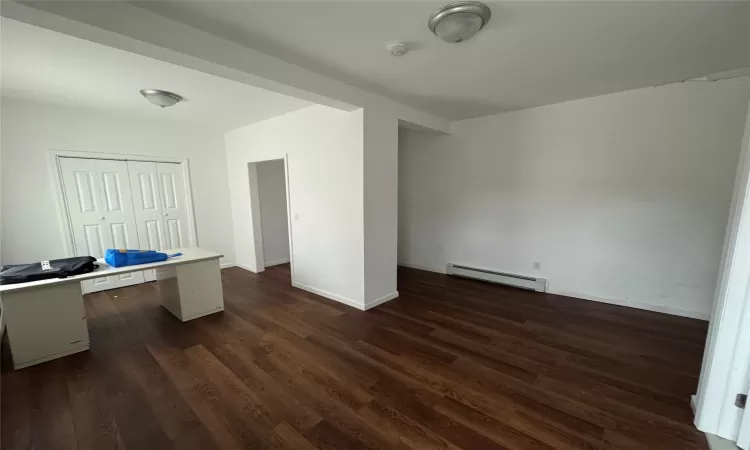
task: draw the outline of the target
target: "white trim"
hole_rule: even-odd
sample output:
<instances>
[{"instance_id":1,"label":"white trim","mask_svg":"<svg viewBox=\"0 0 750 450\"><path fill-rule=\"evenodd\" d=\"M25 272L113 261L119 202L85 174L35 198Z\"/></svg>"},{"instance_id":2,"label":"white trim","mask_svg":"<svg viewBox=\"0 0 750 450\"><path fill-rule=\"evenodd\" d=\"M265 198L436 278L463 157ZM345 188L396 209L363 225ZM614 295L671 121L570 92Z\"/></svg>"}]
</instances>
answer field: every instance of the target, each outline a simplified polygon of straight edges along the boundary
<instances>
[{"instance_id":1,"label":"white trim","mask_svg":"<svg viewBox=\"0 0 750 450\"><path fill-rule=\"evenodd\" d=\"M737 439L743 412L734 405L735 394L748 391L750 348L746 343L750 340L750 306L746 306L750 281L750 110L745 117L745 127L735 179L715 295L713 310L704 353L697 395L696 427L702 431L733 440Z\"/></svg>"},{"instance_id":2,"label":"white trim","mask_svg":"<svg viewBox=\"0 0 750 450\"><path fill-rule=\"evenodd\" d=\"M146 162L167 163L180 163L188 161L186 158L163 156L128 154L95 152L72 150L49 149L50 152L55 155L61 157L85 159L94 159L117 160L127 161L129 160Z\"/></svg>"},{"instance_id":3,"label":"white trim","mask_svg":"<svg viewBox=\"0 0 750 450\"><path fill-rule=\"evenodd\" d=\"M229 262L231 263L221 263L220 265L220 269L224 269L234 267L237 265L233 262Z\"/></svg>"},{"instance_id":4,"label":"white trim","mask_svg":"<svg viewBox=\"0 0 750 450\"><path fill-rule=\"evenodd\" d=\"M188 231L193 247L199 248L192 194L192 185L190 175L189 160L186 158L110 153L49 149L49 168L53 186L57 193L56 200L56 209L60 220L62 237L66 256L71 257L76 256L73 230L70 220L69 208L65 196L62 178L62 170L60 166L60 158L98 159L109 160L158 162L165 163L175 163L180 164L182 169L186 196L186 204L188 224Z\"/></svg>"},{"instance_id":5,"label":"white trim","mask_svg":"<svg viewBox=\"0 0 750 450\"><path fill-rule=\"evenodd\" d=\"M239 267L239 268L243 269L252 273L258 273L258 271L248 265L239 263L235 263L235 267Z\"/></svg>"},{"instance_id":6,"label":"white trim","mask_svg":"<svg viewBox=\"0 0 750 450\"><path fill-rule=\"evenodd\" d=\"M443 274L447 274L447 272L443 269L434 268L430 267L412 264L408 263L398 262L397 265L400 266L413 269L426 271L430 272Z\"/></svg>"},{"instance_id":7,"label":"white trim","mask_svg":"<svg viewBox=\"0 0 750 450\"><path fill-rule=\"evenodd\" d=\"M265 262L264 265L266 268L269 267L284 264L290 263L290 259L288 258L283 259L269 262Z\"/></svg>"},{"instance_id":8,"label":"white trim","mask_svg":"<svg viewBox=\"0 0 750 450\"><path fill-rule=\"evenodd\" d=\"M331 293L327 291L302 284L294 281L291 282L293 286L326 298L337 301L344 304L355 308L361 310L365 311L365 306L363 303L335 294Z\"/></svg>"},{"instance_id":9,"label":"white trim","mask_svg":"<svg viewBox=\"0 0 750 450\"><path fill-rule=\"evenodd\" d=\"M248 190L250 209L250 219L252 224L253 234L254 257L252 262L255 266L258 273L265 270L264 257L263 235L261 218L257 166L257 162L247 162L248 182Z\"/></svg>"},{"instance_id":10,"label":"white trim","mask_svg":"<svg viewBox=\"0 0 750 450\"><path fill-rule=\"evenodd\" d=\"M400 293L397 291L379 298L373 301L365 303L364 310L368 310L398 297Z\"/></svg>"},{"instance_id":11,"label":"white trim","mask_svg":"<svg viewBox=\"0 0 750 450\"><path fill-rule=\"evenodd\" d=\"M292 218L290 192L289 169L289 156L287 152L282 158L278 157L274 158L250 161L246 162L247 166L249 182L250 211L253 233L253 245L255 257L255 262L257 269L252 269L248 266L244 266L246 269L256 273L262 272L268 266L289 262L292 282L295 278L294 263L294 251L292 227ZM259 192L257 180L257 164L259 163L282 160L284 164L286 198L287 220L290 257L288 261L267 264L264 260L263 239L262 226L260 218L259 197Z\"/></svg>"},{"instance_id":12,"label":"white trim","mask_svg":"<svg viewBox=\"0 0 750 450\"><path fill-rule=\"evenodd\" d=\"M738 450L738 448L733 442L728 440L709 433L705 433L707 443L710 450Z\"/></svg>"},{"instance_id":13,"label":"white trim","mask_svg":"<svg viewBox=\"0 0 750 450\"><path fill-rule=\"evenodd\" d=\"M691 318L703 320L709 320L710 316L708 312L695 311L674 307L643 302L610 298L597 296L585 293L564 290L550 289L548 293L604 303L620 306L644 310Z\"/></svg>"},{"instance_id":14,"label":"white trim","mask_svg":"<svg viewBox=\"0 0 750 450\"><path fill-rule=\"evenodd\" d=\"M291 214L292 214L290 193L289 160L289 154L285 152L284 157L285 183L287 207L288 236L289 242L289 256L290 270L292 283L294 283L295 278L294 251L292 227L292 219Z\"/></svg>"},{"instance_id":15,"label":"white trim","mask_svg":"<svg viewBox=\"0 0 750 450\"><path fill-rule=\"evenodd\" d=\"M710 450L737 450L738 448L733 442L710 433L704 433L708 446ZM692 395L690 399L691 408L695 416L697 409L697 395Z\"/></svg>"}]
</instances>

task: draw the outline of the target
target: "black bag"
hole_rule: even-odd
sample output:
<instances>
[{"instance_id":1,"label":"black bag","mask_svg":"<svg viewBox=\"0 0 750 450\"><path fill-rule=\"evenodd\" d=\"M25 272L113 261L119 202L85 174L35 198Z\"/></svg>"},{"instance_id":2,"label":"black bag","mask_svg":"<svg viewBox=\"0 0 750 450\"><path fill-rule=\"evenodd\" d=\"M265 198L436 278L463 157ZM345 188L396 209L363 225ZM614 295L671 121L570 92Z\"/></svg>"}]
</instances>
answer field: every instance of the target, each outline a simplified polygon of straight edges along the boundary
<instances>
[{"instance_id":1,"label":"black bag","mask_svg":"<svg viewBox=\"0 0 750 450\"><path fill-rule=\"evenodd\" d=\"M0 284L11 284L29 282L53 278L64 278L75 275L83 274L91 272L97 268L96 259L90 256L60 259L20 265L7 265L0 268Z\"/></svg>"}]
</instances>

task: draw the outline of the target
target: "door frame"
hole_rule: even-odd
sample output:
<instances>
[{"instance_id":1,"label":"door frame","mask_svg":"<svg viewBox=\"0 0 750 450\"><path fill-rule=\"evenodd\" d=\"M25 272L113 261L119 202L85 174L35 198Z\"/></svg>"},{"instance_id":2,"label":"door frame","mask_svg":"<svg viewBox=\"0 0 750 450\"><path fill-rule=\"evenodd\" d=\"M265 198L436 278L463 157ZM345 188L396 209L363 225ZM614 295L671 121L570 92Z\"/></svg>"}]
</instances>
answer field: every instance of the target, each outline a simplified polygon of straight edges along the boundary
<instances>
[{"instance_id":1,"label":"door frame","mask_svg":"<svg viewBox=\"0 0 750 450\"><path fill-rule=\"evenodd\" d=\"M48 156L49 170L55 192L56 190L55 200L57 213L60 220L60 230L63 240L65 254L69 257L76 256L72 225L70 221L69 206L66 199L63 184L62 171L59 158L99 159L108 160L153 162L158 163L175 163L180 164L183 174L186 196L186 204L188 224L188 232L195 248L199 246L198 242L192 196L192 186L189 167L189 158L183 158L162 156L108 153L81 151L69 150L49 149Z\"/></svg>"},{"instance_id":2,"label":"door frame","mask_svg":"<svg viewBox=\"0 0 750 450\"><path fill-rule=\"evenodd\" d=\"M289 156L286 152L282 157L270 158L251 161L247 162L249 186L248 194L250 197L250 211L253 235L253 246L255 254L255 260L256 266L254 271L248 267L240 266L253 272L258 273L265 271L265 265L263 249L263 235L260 217L260 211L258 197L258 193L257 174L250 174L251 166L254 171L259 163L274 161L283 161L284 167L284 178L286 198L287 226L289 245L291 279L293 284L295 279L294 264L293 223L292 215L289 167Z\"/></svg>"},{"instance_id":3,"label":"door frame","mask_svg":"<svg viewBox=\"0 0 750 450\"><path fill-rule=\"evenodd\" d=\"M735 178L733 192L715 295L696 398L695 426L700 430L736 442L743 416L749 409L741 409L735 406L735 395L747 394L750 387L750 190L750 109L745 117L745 128Z\"/></svg>"}]
</instances>

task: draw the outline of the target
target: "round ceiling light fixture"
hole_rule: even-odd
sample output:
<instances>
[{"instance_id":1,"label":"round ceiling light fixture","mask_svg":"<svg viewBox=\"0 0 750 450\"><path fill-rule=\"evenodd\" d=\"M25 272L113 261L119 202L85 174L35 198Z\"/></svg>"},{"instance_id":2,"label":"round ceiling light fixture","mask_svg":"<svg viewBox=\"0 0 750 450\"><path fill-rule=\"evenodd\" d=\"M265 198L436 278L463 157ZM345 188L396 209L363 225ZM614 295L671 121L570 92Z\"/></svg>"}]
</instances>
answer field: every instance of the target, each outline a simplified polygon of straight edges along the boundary
<instances>
[{"instance_id":1,"label":"round ceiling light fixture","mask_svg":"<svg viewBox=\"0 0 750 450\"><path fill-rule=\"evenodd\" d=\"M153 104L163 108L172 106L183 100L183 97L177 94L170 92L161 90L153 89L144 89L140 91L140 94Z\"/></svg>"},{"instance_id":2,"label":"round ceiling light fixture","mask_svg":"<svg viewBox=\"0 0 750 450\"><path fill-rule=\"evenodd\" d=\"M469 39L479 31L488 23L491 16L491 11L488 6L480 2L470 1L463 1L447 5L434 12L429 18L428 25L432 32L444 41L452 43L458 43Z\"/></svg>"}]
</instances>

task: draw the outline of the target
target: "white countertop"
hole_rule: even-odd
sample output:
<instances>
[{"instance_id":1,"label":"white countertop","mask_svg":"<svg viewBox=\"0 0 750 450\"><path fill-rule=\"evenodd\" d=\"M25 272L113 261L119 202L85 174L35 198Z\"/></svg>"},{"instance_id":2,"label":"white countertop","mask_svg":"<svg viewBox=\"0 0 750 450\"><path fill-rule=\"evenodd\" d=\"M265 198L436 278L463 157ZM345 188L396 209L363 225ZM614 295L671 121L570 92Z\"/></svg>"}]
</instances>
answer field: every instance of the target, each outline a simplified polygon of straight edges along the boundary
<instances>
[{"instance_id":1,"label":"white countertop","mask_svg":"<svg viewBox=\"0 0 750 450\"><path fill-rule=\"evenodd\" d=\"M76 282L126 273L158 268L165 266L171 266L220 258L224 255L211 251L198 248L188 248L182 249L164 250L166 254L182 253L182 256L171 258L165 261L116 268L108 265L103 259L96 260L99 267L92 272L84 274L72 276L67 278L55 278L25 283L0 285L0 293L18 291L65 283Z\"/></svg>"}]
</instances>

